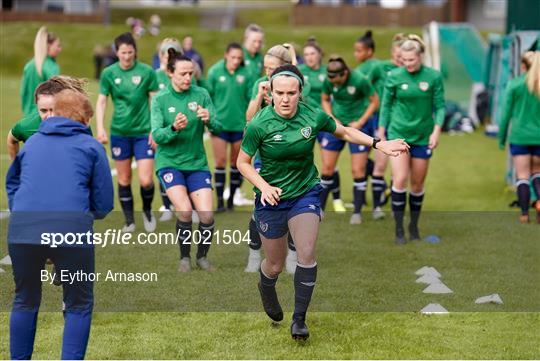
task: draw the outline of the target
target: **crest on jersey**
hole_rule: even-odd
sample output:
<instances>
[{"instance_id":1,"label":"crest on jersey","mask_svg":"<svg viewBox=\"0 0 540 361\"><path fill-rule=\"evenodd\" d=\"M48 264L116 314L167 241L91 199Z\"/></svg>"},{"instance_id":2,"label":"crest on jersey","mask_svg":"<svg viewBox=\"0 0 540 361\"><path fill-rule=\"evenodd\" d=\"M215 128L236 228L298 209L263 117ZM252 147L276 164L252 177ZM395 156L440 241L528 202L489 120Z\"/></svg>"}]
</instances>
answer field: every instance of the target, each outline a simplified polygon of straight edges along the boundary
<instances>
[{"instance_id":1,"label":"crest on jersey","mask_svg":"<svg viewBox=\"0 0 540 361\"><path fill-rule=\"evenodd\" d=\"M171 183L173 179L174 178L173 173L169 172L163 175L163 180L167 183Z\"/></svg>"},{"instance_id":2,"label":"crest on jersey","mask_svg":"<svg viewBox=\"0 0 540 361\"><path fill-rule=\"evenodd\" d=\"M114 156L116 157L120 156L121 152L121 148L119 147L113 147L112 150Z\"/></svg>"},{"instance_id":3,"label":"crest on jersey","mask_svg":"<svg viewBox=\"0 0 540 361\"><path fill-rule=\"evenodd\" d=\"M319 81L323 82L325 79L325 75L323 74L319 74L319 75L318 77Z\"/></svg>"},{"instance_id":4,"label":"crest on jersey","mask_svg":"<svg viewBox=\"0 0 540 361\"><path fill-rule=\"evenodd\" d=\"M428 90L429 86L430 85L426 82L421 82L419 83L419 87L423 92L424 90L424 92Z\"/></svg>"},{"instance_id":5,"label":"crest on jersey","mask_svg":"<svg viewBox=\"0 0 540 361\"><path fill-rule=\"evenodd\" d=\"M261 221L259 222L259 226L261 230L263 233L267 231L268 229L268 223L265 223Z\"/></svg>"},{"instance_id":6,"label":"crest on jersey","mask_svg":"<svg viewBox=\"0 0 540 361\"><path fill-rule=\"evenodd\" d=\"M197 110L198 105L197 102L191 102L189 103L188 104L188 109L189 109L194 112L198 111Z\"/></svg>"},{"instance_id":7,"label":"crest on jersey","mask_svg":"<svg viewBox=\"0 0 540 361\"><path fill-rule=\"evenodd\" d=\"M133 84L138 85L139 85L142 79L142 77L137 75L133 75L131 79Z\"/></svg>"},{"instance_id":8,"label":"crest on jersey","mask_svg":"<svg viewBox=\"0 0 540 361\"><path fill-rule=\"evenodd\" d=\"M349 86L345 89L347 89L347 91L350 95L354 95L356 91L356 87L352 86Z\"/></svg>"},{"instance_id":9,"label":"crest on jersey","mask_svg":"<svg viewBox=\"0 0 540 361\"><path fill-rule=\"evenodd\" d=\"M220 82L225 82L226 78L225 76L220 76L219 79Z\"/></svg>"},{"instance_id":10,"label":"crest on jersey","mask_svg":"<svg viewBox=\"0 0 540 361\"><path fill-rule=\"evenodd\" d=\"M311 136L312 130L312 128L310 127L304 127L306 128L302 128L301 131L302 136L307 139Z\"/></svg>"},{"instance_id":11,"label":"crest on jersey","mask_svg":"<svg viewBox=\"0 0 540 361\"><path fill-rule=\"evenodd\" d=\"M122 79L120 78L115 78L114 81L115 84L117 85L121 83Z\"/></svg>"},{"instance_id":12,"label":"crest on jersey","mask_svg":"<svg viewBox=\"0 0 540 361\"><path fill-rule=\"evenodd\" d=\"M237 75L236 78L237 82L241 84L244 83L245 79L246 78L242 75Z\"/></svg>"},{"instance_id":13,"label":"crest on jersey","mask_svg":"<svg viewBox=\"0 0 540 361\"><path fill-rule=\"evenodd\" d=\"M401 87L402 90L407 90L408 88L408 84L404 83L406 84L402 84Z\"/></svg>"}]
</instances>

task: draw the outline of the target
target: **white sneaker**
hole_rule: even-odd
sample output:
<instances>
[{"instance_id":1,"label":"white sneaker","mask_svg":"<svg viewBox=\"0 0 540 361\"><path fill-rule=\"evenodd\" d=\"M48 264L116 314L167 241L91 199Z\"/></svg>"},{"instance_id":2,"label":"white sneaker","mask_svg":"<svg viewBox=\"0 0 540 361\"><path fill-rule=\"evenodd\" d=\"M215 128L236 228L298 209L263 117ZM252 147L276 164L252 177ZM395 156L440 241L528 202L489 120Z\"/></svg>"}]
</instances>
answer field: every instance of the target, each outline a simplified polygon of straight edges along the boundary
<instances>
[{"instance_id":1,"label":"white sneaker","mask_svg":"<svg viewBox=\"0 0 540 361\"><path fill-rule=\"evenodd\" d=\"M11 266L12 264L11 258L10 258L9 254L7 255L3 258L0 261L0 265L2 265Z\"/></svg>"},{"instance_id":2,"label":"white sneaker","mask_svg":"<svg viewBox=\"0 0 540 361\"><path fill-rule=\"evenodd\" d=\"M198 259L197 259L196 263L199 268L204 271L210 272L214 272L216 270L214 266L210 263L206 257L202 257Z\"/></svg>"},{"instance_id":3,"label":"white sneaker","mask_svg":"<svg viewBox=\"0 0 540 361\"><path fill-rule=\"evenodd\" d=\"M185 257L181 259L180 262L179 266L178 271L183 273L187 273L191 271L191 260L189 257Z\"/></svg>"},{"instance_id":4,"label":"white sneaker","mask_svg":"<svg viewBox=\"0 0 540 361\"><path fill-rule=\"evenodd\" d=\"M261 254L260 250L254 250L250 248L249 250L248 263L244 271L248 273L255 273L259 271L261 262Z\"/></svg>"},{"instance_id":5,"label":"white sneaker","mask_svg":"<svg viewBox=\"0 0 540 361\"><path fill-rule=\"evenodd\" d=\"M380 207L376 207L373 211L373 219L377 220L386 218L385 217L385 214Z\"/></svg>"},{"instance_id":6,"label":"white sneaker","mask_svg":"<svg viewBox=\"0 0 540 361\"><path fill-rule=\"evenodd\" d=\"M350 219L350 224L353 225L361 224L362 222L362 218L360 213L353 213Z\"/></svg>"},{"instance_id":7,"label":"white sneaker","mask_svg":"<svg viewBox=\"0 0 540 361\"><path fill-rule=\"evenodd\" d=\"M346 211L346 209L344 203L341 199L335 199L334 198L333 203L334 212L339 213L345 213Z\"/></svg>"},{"instance_id":8,"label":"white sneaker","mask_svg":"<svg viewBox=\"0 0 540 361\"><path fill-rule=\"evenodd\" d=\"M135 223L132 223L128 225L127 224L123 226L122 231L124 233L133 233L135 231L136 227L135 228Z\"/></svg>"},{"instance_id":9,"label":"white sneaker","mask_svg":"<svg viewBox=\"0 0 540 361\"><path fill-rule=\"evenodd\" d=\"M291 274L295 274L297 263L297 252L292 250L288 249L288 251L286 259L286 269L287 273Z\"/></svg>"},{"instance_id":10,"label":"white sneaker","mask_svg":"<svg viewBox=\"0 0 540 361\"><path fill-rule=\"evenodd\" d=\"M245 206L254 205L254 200L252 199L248 199L241 190L242 189L237 189L234 196L233 203L236 206Z\"/></svg>"},{"instance_id":11,"label":"white sneaker","mask_svg":"<svg viewBox=\"0 0 540 361\"><path fill-rule=\"evenodd\" d=\"M159 211L161 214L160 218L159 219L160 222L164 222L172 220L174 216L173 212L169 209L164 206L161 206L159 210Z\"/></svg>"},{"instance_id":12,"label":"white sneaker","mask_svg":"<svg viewBox=\"0 0 540 361\"><path fill-rule=\"evenodd\" d=\"M157 224L156 219L152 211L150 214L150 218L149 220L144 212L143 213L142 217L143 219L144 227L146 232L151 232L155 231Z\"/></svg>"}]
</instances>

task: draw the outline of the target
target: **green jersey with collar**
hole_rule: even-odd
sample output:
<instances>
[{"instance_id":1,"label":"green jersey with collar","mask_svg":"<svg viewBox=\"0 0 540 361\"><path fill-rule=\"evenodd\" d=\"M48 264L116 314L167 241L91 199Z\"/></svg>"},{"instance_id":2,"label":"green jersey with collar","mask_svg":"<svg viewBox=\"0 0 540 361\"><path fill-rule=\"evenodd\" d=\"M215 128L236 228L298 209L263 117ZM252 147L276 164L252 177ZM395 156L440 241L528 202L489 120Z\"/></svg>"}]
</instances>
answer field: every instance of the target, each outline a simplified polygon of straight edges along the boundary
<instances>
[{"instance_id":1,"label":"green jersey with collar","mask_svg":"<svg viewBox=\"0 0 540 361\"><path fill-rule=\"evenodd\" d=\"M196 115L198 106L208 109L210 113L210 120L207 126L211 133L216 134L222 132L221 125L216 119L216 112L211 99L206 89L193 85L187 91L181 92L175 91L171 84L157 95L152 99L152 115L151 119L153 140L158 144L155 158L156 170L169 167L184 171L208 170L207 160L203 140L205 124ZM175 132L171 127L176 117L180 112L186 115L188 119L187 128Z\"/></svg>"},{"instance_id":2,"label":"green jersey with collar","mask_svg":"<svg viewBox=\"0 0 540 361\"><path fill-rule=\"evenodd\" d=\"M349 73L348 79L342 84L338 86L333 85L327 78L324 82L322 93L333 96L332 109L332 114L341 122L345 125L357 120L364 114L369 103L368 99L375 91L368 78L361 73L354 71Z\"/></svg>"},{"instance_id":3,"label":"green jersey with collar","mask_svg":"<svg viewBox=\"0 0 540 361\"><path fill-rule=\"evenodd\" d=\"M243 141L241 146L242 150L252 157L259 151L263 166L259 174L272 186L281 188L283 192L280 198L284 200L294 198L303 194L319 183L318 169L315 167L313 149L318 133L322 131L334 133L336 129L336 123L332 118L321 110L299 101L297 113L290 119L283 118L276 113L273 107L267 107L260 111L247 126ZM255 193L260 194L260 190L254 188Z\"/></svg>"},{"instance_id":4,"label":"green jersey with collar","mask_svg":"<svg viewBox=\"0 0 540 361\"><path fill-rule=\"evenodd\" d=\"M118 62L105 68L100 79L100 94L107 96L111 96L114 107L113 117L111 123L111 135L124 136L140 136L147 135L151 130L150 122L149 93L160 90L158 84L155 71L148 65L135 61L134 65L129 69L125 70L121 68Z\"/></svg>"},{"instance_id":5,"label":"green jersey with collar","mask_svg":"<svg viewBox=\"0 0 540 361\"><path fill-rule=\"evenodd\" d=\"M527 86L525 74L513 79L508 83L505 95L504 105L501 120L499 126L499 132L498 136L500 145L503 146L506 142L508 127L511 122L511 129L508 138L509 143L519 145L540 145L540 99L534 94L530 92Z\"/></svg>"},{"instance_id":6,"label":"green jersey with collar","mask_svg":"<svg viewBox=\"0 0 540 361\"><path fill-rule=\"evenodd\" d=\"M212 99L216 109L219 120L223 127L223 131L240 132L244 130L246 122L246 111L251 97L252 85L252 80L250 71L246 67L240 66L232 75L227 69L224 60L220 60L209 69L208 76L205 85Z\"/></svg>"},{"instance_id":7,"label":"green jersey with collar","mask_svg":"<svg viewBox=\"0 0 540 361\"><path fill-rule=\"evenodd\" d=\"M24 115L27 116L34 112L38 108L34 100L34 94L35 90L39 84L51 78L52 77L60 74L60 70L54 58L47 56L42 65L42 72L41 76L39 75L35 65L35 60L33 59L26 63L23 71L23 75L21 83L20 95L21 99L21 107Z\"/></svg>"},{"instance_id":8,"label":"green jersey with collar","mask_svg":"<svg viewBox=\"0 0 540 361\"><path fill-rule=\"evenodd\" d=\"M321 108L321 96L323 84L327 76L326 75L327 70L326 66L322 65L317 69L313 69L305 64L302 64L297 67L302 73L304 77L305 83L309 83L311 88L307 101L311 106Z\"/></svg>"},{"instance_id":9,"label":"green jersey with collar","mask_svg":"<svg viewBox=\"0 0 540 361\"><path fill-rule=\"evenodd\" d=\"M26 142L28 138L37 132L42 120L37 111L35 111L19 120L13 127L11 130L11 134L19 141Z\"/></svg>"},{"instance_id":10,"label":"green jersey with collar","mask_svg":"<svg viewBox=\"0 0 540 361\"><path fill-rule=\"evenodd\" d=\"M445 106L443 82L440 73L434 69L422 65L416 73L410 73L404 68L399 68L392 70L386 80L384 94L379 118L380 125L388 129L388 139L403 139L410 144L417 145L427 145L435 124L442 126L444 122L445 112Z\"/></svg>"}]
</instances>

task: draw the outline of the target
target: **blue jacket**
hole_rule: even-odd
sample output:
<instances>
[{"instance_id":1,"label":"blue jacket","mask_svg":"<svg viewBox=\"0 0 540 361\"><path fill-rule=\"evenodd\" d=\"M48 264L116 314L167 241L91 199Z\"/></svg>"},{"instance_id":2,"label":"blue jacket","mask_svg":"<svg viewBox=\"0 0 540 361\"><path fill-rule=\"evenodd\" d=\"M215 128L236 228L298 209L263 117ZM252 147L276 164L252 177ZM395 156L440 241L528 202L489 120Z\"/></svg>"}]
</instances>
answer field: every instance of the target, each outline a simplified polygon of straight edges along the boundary
<instances>
[{"instance_id":1,"label":"blue jacket","mask_svg":"<svg viewBox=\"0 0 540 361\"><path fill-rule=\"evenodd\" d=\"M90 129L82 124L63 117L52 117L42 122L37 133L30 138L9 169L6 178L6 188L11 214L8 232L8 242L13 243L40 244L40 235L44 232L91 232L94 218L104 218L113 208L113 184L108 161L104 147L92 137Z\"/></svg>"}]
</instances>

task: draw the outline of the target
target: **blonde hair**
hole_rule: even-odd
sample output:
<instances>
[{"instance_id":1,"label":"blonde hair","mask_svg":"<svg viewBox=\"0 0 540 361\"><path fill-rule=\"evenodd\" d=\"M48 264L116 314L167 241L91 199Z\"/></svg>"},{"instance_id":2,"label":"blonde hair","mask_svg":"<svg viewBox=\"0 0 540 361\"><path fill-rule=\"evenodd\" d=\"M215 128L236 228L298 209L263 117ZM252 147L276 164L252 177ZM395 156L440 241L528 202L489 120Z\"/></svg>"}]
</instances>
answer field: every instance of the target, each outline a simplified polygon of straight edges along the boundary
<instances>
[{"instance_id":1,"label":"blonde hair","mask_svg":"<svg viewBox=\"0 0 540 361\"><path fill-rule=\"evenodd\" d=\"M42 77L42 72L43 64L48 54L48 46L58 39L56 35L48 31L46 27L42 26L38 31L35 38L34 45L34 56L35 66L39 76Z\"/></svg>"},{"instance_id":2,"label":"blonde hair","mask_svg":"<svg viewBox=\"0 0 540 361\"><path fill-rule=\"evenodd\" d=\"M34 99L36 103L40 95L55 95L62 91L67 89L84 94L86 93L85 89L88 83L87 79L81 78L77 78L66 76L61 75L59 76L53 76L48 80L40 84L35 90L34 95Z\"/></svg>"},{"instance_id":3,"label":"blonde hair","mask_svg":"<svg viewBox=\"0 0 540 361\"><path fill-rule=\"evenodd\" d=\"M181 44L179 40L171 37L172 38L166 38L162 40L159 44L158 48L160 61L160 69L165 71L167 67L168 57L168 49L173 48L177 53L182 54L184 53Z\"/></svg>"},{"instance_id":4,"label":"blonde hair","mask_svg":"<svg viewBox=\"0 0 540 361\"><path fill-rule=\"evenodd\" d=\"M59 116L67 118L85 125L87 125L94 113L88 96L84 93L70 89L66 89L55 95L55 103L53 109L54 116Z\"/></svg>"},{"instance_id":5,"label":"blonde hair","mask_svg":"<svg viewBox=\"0 0 540 361\"><path fill-rule=\"evenodd\" d=\"M403 41L403 42L400 47L402 51L414 51L419 55L424 53L425 49L425 45L422 39L418 35L414 34L409 34Z\"/></svg>"},{"instance_id":6,"label":"blonde hair","mask_svg":"<svg viewBox=\"0 0 540 361\"><path fill-rule=\"evenodd\" d=\"M297 65L296 54L294 47L291 44L285 43L281 45L276 45L271 48L266 52L266 56L271 56L277 58L281 63L280 65L288 64Z\"/></svg>"},{"instance_id":7,"label":"blonde hair","mask_svg":"<svg viewBox=\"0 0 540 361\"><path fill-rule=\"evenodd\" d=\"M540 98L540 51L536 51L534 52L530 51L525 53L522 60L527 68L526 83L528 88L530 92L534 94Z\"/></svg>"},{"instance_id":8,"label":"blonde hair","mask_svg":"<svg viewBox=\"0 0 540 361\"><path fill-rule=\"evenodd\" d=\"M263 28L253 22L246 27L244 34L244 37L247 38L250 33L253 32L264 34Z\"/></svg>"},{"instance_id":9,"label":"blonde hair","mask_svg":"<svg viewBox=\"0 0 540 361\"><path fill-rule=\"evenodd\" d=\"M406 39L407 41L407 35L403 33L398 33L394 35L392 39L392 47L397 46L401 46Z\"/></svg>"}]
</instances>

